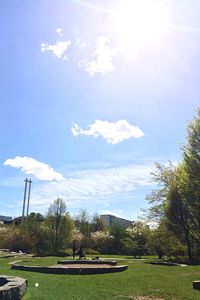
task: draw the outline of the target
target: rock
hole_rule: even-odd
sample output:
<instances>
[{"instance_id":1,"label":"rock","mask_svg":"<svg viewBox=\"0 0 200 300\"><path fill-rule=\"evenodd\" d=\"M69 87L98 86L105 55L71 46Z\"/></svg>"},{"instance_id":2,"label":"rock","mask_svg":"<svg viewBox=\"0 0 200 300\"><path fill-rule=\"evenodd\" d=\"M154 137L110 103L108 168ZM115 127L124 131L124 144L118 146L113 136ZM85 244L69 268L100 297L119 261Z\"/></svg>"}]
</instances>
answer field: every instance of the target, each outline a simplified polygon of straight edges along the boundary
<instances>
[{"instance_id":1,"label":"rock","mask_svg":"<svg viewBox=\"0 0 200 300\"><path fill-rule=\"evenodd\" d=\"M200 290L200 281L193 281L193 289L197 289Z\"/></svg>"},{"instance_id":2,"label":"rock","mask_svg":"<svg viewBox=\"0 0 200 300\"><path fill-rule=\"evenodd\" d=\"M28 283L26 279L21 278L12 276L6 276L0 275L0 299L3 300L21 300L25 293L27 288Z\"/></svg>"}]
</instances>

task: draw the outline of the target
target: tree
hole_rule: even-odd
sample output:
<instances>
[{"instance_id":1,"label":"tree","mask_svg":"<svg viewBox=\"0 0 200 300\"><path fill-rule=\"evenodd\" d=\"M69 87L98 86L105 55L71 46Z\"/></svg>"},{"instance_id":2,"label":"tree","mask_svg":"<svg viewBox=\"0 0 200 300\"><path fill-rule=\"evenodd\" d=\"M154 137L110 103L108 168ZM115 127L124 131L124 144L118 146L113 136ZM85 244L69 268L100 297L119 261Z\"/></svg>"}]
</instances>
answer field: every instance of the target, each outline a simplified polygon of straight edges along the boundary
<instances>
[{"instance_id":1,"label":"tree","mask_svg":"<svg viewBox=\"0 0 200 300\"><path fill-rule=\"evenodd\" d=\"M155 163L155 170L152 174L152 181L156 182L158 184L158 188L157 189L152 191L146 198L150 205L150 207L148 213L149 218L152 222L152 219L159 223L165 215L165 206L167 199L168 188L173 180L174 176L174 172L175 168L170 161L169 161L168 165L164 165L157 163Z\"/></svg>"},{"instance_id":2,"label":"tree","mask_svg":"<svg viewBox=\"0 0 200 300\"><path fill-rule=\"evenodd\" d=\"M53 252L53 253L57 254L59 250L64 248L71 239L72 237L72 229L74 228L74 224L73 221L69 215L66 211L66 205L62 198L58 198L49 206L47 217L45 223L48 230L48 235L50 242L50 246Z\"/></svg>"},{"instance_id":3,"label":"tree","mask_svg":"<svg viewBox=\"0 0 200 300\"><path fill-rule=\"evenodd\" d=\"M46 238L46 230L44 224L44 217L40 213L36 213L32 212L30 215L25 218L25 222L21 223L18 227L18 230L19 228L22 235L23 236L27 236L31 243L31 249L27 249L30 251L39 255L43 254L47 251L48 245Z\"/></svg>"},{"instance_id":4,"label":"tree","mask_svg":"<svg viewBox=\"0 0 200 300\"><path fill-rule=\"evenodd\" d=\"M180 185L181 179L185 176L184 164L177 166L174 178L169 186L167 196L167 201L165 209L166 223L167 227L171 230L178 239L183 242L184 241L187 247L187 251L189 259L192 260L192 255L191 232L191 226L192 222L190 213L188 209L187 201L186 200L181 192Z\"/></svg>"},{"instance_id":5,"label":"tree","mask_svg":"<svg viewBox=\"0 0 200 300\"><path fill-rule=\"evenodd\" d=\"M125 232L126 228L121 222L115 221L113 222L112 223L110 229L110 233L113 237L112 253L118 254L122 253L123 247L123 239L125 235Z\"/></svg>"},{"instance_id":6,"label":"tree","mask_svg":"<svg viewBox=\"0 0 200 300\"><path fill-rule=\"evenodd\" d=\"M84 248L87 248L89 244L90 240L91 232L91 225L90 221L91 219L89 213L85 210L80 210L80 212L78 216L76 216L75 221L75 225L76 227L80 232L83 236L82 245L82 247L84 243Z\"/></svg>"},{"instance_id":7,"label":"tree","mask_svg":"<svg viewBox=\"0 0 200 300\"><path fill-rule=\"evenodd\" d=\"M91 234L91 244L93 249L98 251L104 254L110 253L111 245L112 247L113 236L108 232L96 231Z\"/></svg>"},{"instance_id":8,"label":"tree","mask_svg":"<svg viewBox=\"0 0 200 300\"><path fill-rule=\"evenodd\" d=\"M187 201L187 205L191 220L192 220L191 227L192 237L196 244L198 249L200 249L200 190L200 107L197 111L197 114L188 126L187 131L187 144L183 148L183 154L185 166L185 171L186 169L187 176L181 185L182 193Z\"/></svg>"},{"instance_id":9,"label":"tree","mask_svg":"<svg viewBox=\"0 0 200 300\"><path fill-rule=\"evenodd\" d=\"M156 164L158 172L153 174L155 180L159 185L160 189L157 190L155 194L154 190L149 197L151 206L150 211L150 216L154 216L159 217L159 224L164 222L175 238L179 240L180 243L185 243L187 247L187 251L189 259L192 260L191 226L192 222L191 215L188 208L188 200L186 196L183 191L187 189L187 181L186 183L187 174L185 170L185 166L184 162L175 167L171 163L167 166L163 166Z\"/></svg>"},{"instance_id":10,"label":"tree","mask_svg":"<svg viewBox=\"0 0 200 300\"><path fill-rule=\"evenodd\" d=\"M169 257L173 256L177 258L185 254L185 249L184 245L180 242L166 226L165 221L162 221L158 227L152 230L151 229L150 237L147 244L149 252L152 254L157 254L160 260L161 259L165 256L165 255Z\"/></svg>"},{"instance_id":11,"label":"tree","mask_svg":"<svg viewBox=\"0 0 200 300\"><path fill-rule=\"evenodd\" d=\"M166 225L180 242L184 242L187 247L188 258L192 260L194 252L198 257L200 254L200 207L200 158L200 109L198 109L196 117L191 121L187 129L187 142L183 148L183 160L176 168L170 164L167 166L162 166L156 163L157 172L153 174L154 180L159 184L159 188L151 193L147 198L151 205L150 212L150 216L156 217L159 222L163 220L166 222Z\"/></svg>"},{"instance_id":12,"label":"tree","mask_svg":"<svg viewBox=\"0 0 200 300\"><path fill-rule=\"evenodd\" d=\"M138 222L133 222L125 231L125 235L123 241L124 247L126 254L134 255L134 257L144 255L147 251L147 247L146 247L149 235L149 226L144 223L140 221L136 221Z\"/></svg>"},{"instance_id":13,"label":"tree","mask_svg":"<svg viewBox=\"0 0 200 300\"><path fill-rule=\"evenodd\" d=\"M102 220L98 214L94 214L91 222L91 232L95 232L100 231L98 232L103 232L107 229L106 228L103 221Z\"/></svg>"}]
</instances>

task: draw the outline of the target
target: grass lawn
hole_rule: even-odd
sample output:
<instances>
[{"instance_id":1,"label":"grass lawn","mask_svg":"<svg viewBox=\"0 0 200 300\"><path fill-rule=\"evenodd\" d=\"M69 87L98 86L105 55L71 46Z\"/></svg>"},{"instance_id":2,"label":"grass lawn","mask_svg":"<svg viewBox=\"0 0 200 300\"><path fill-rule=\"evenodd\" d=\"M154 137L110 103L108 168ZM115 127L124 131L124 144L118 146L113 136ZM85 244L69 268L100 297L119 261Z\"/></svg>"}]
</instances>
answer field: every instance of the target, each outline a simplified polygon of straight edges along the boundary
<instances>
[{"instance_id":1,"label":"grass lawn","mask_svg":"<svg viewBox=\"0 0 200 300\"><path fill-rule=\"evenodd\" d=\"M184 267L178 266L173 267L152 265L146 264L146 260L136 260L116 257L120 259L118 264L128 264L128 270L124 272L119 273L96 275L53 275L31 272L11 270L9 263L21 258L0 258L0 274L12 275L22 277L28 279L28 290L23 300L60 300L71 299L83 300L104 299L102 300L111 299L121 300L130 299L134 299L134 296L147 296L173 300L177 299L182 300L196 300L200 299L200 291L193 290L192 285L193 280L200 280L200 266L188 266ZM22 258L26 261L22 264L37 265L55 265L58 259L64 258L50 257L48 258ZM36 282L40 285L38 287L34 286Z\"/></svg>"}]
</instances>

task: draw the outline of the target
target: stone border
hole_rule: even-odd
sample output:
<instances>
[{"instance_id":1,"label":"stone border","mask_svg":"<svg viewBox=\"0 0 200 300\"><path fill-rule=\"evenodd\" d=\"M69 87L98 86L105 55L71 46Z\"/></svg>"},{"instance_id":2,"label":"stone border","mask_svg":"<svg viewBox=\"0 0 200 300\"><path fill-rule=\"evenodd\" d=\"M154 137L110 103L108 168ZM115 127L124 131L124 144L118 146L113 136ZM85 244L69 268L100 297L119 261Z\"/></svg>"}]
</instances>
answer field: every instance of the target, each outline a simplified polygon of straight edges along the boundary
<instances>
[{"instance_id":1,"label":"stone border","mask_svg":"<svg viewBox=\"0 0 200 300\"><path fill-rule=\"evenodd\" d=\"M25 279L18 277L12 276L8 276L0 275L0 299L7 300L21 300L25 293L28 285L28 281Z\"/></svg>"},{"instance_id":2,"label":"stone border","mask_svg":"<svg viewBox=\"0 0 200 300\"><path fill-rule=\"evenodd\" d=\"M16 265L12 265L11 268L15 270L29 271L34 272L44 273L51 274L59 274L78 275L83 275L102 274L109 273L120 272L124 271L128 269L127 265L118 266L102 267L98 266L97 268L84 267L86 266L76 268L70 267L54 267L52 266L48 267L36 266Z\"/></svg>"},{"instance_id":3,"label":"stone border","mask_svg":"<svg viewBox=\"0 0 200 300\"><path fill-rule=\"evenodd\" d=\"M197 281L193 281L193 289L200 290L200 280L195 280Z\"/></svg>"},{"instance_id":4,"label":"stone border","mask_svg":"<svg viewBox=\"0 0 200 300\"><path fill-rule=\"evenodd\" d=\"M96 259L92 260L86 259L84 260L61 260L57 261L57 264L82 264L95 265L99 265L106 264L111 266L115 266L117 265L117 261L111 260Z\"/></svg>"},{"instance_id":5,"label":"stone border","mask_svg":"<svg viewBox=\"0 0 200 300\"><path fill-rule=\"evenodd\" d=\"M170 262L160 261L162 262L157 261L153 261L151 262L147 262L147 264L155 265L168 266L180 266L180 264Z\"/></svg>"}]
</instances>

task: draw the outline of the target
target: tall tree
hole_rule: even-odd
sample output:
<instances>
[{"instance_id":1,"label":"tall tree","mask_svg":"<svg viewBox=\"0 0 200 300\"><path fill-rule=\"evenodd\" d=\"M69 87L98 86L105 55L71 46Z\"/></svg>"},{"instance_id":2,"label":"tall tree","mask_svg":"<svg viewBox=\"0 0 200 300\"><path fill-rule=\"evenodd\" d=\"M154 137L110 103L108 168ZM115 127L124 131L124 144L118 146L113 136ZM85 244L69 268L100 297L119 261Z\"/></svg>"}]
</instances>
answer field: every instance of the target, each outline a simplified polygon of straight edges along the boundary
<instances>
[{"instance_id":1,"label":"tall tree","mask_svg":"<svg viewBox=\"0 0 200 300\"><path fill-rule=\"evenodd\" d=\"M196 117L192 120L187 129L187 142L183 149L183 160L177 167L173 167L170 163L168 167L156 164L157 169L153 176L155 181L159 184L159 188L151 193L147 198L151 204L150 215L156 217L160 220L166 219L166 223L171 230L179 240L183 239L186 244L189 258L192 259L192 252L196 252L197 255L200 255L200 181L200 109L198 109Z\"/></svg>"},{"instance_id":2,"label":"tall tree","mask_svg":"<svg viewBox=\"0 0 200 300\"><path fill-rule=\"evenodd\" d=\"M149 212L148 210L149 218L152 222L152 219L158 222L158 223L164 218L165 214L165 207L167 199L167 195L169 187L172 181L173 181L175 168L170 161L169 161L168 165L164 165L157 163L155 163L155 170L152 174L152 181L156 182L158 186L158 188L153 190L146 198L150 205Z\"/></svg>"},{"instance_id":3,"label":"tall tree","mask_svg":"<svg viewBox=\"0 0 200 300\"><path fill-rule=\"evenodd\" d=\"M185 171L184 164L180 164L177 168L173 179L169 186L167 196L167 200L165 208L166 225L174 234L178 239L186 244L187 249L187 253L190 260L192 260L192 244L191 239L192 235L191 228L192 221L190 213L187 204L187 200L184 196L180 187L182 181L186 177Z\"/></svg>"},{"instance_id":4,"label":"tall tree","mask_svg":"<svg viewBox=\"0 0 200 300\"><path fill-rule=\"evenodd\" d=\"M123 239L125 235L126 227L125 225L120 222L116 221L112 223L110 229L110 233L113 237L113 245L112 252L116 254L118 254L122 253L123 247Z\"/></svg>"},{"instance_id":5,"label":"tall tree","mask_svg":"<svg viewBox=\"0 0 200 300\"><path fill-rule=\"evenodd\" d=\"M84 246L84 248L87 248L90 240L91 232L91 218L88 212L84 209L82 211L81 209L79 215L75 217L75 223L76 227L80 232L83 235L82 246Z\"/></svg>"},{"instance_id":6,"label":"tall tree","mask_svg":"<svg viewBox=\"0 0 200 300\"><path fill-rule=\"evenodd\" d=\"M192 234L193 238L197 244L199 250L200 246L200 107L197 111L197 115L194 118L190 123L187 129L187 144L183 147L184 153L184 159L187 176L185 180L182 185L182 192L187 200L188 207L192 221Z\"/></svg>"},{"instance_id":7,"label":"tall tree","mask_svg":"<svg viewBox=\"0 0 200 300\"><path fill-rule=\"evenodd\" d=\"M51 242L51 246L54 253L57 254L59 250L65 247L67 243L71 240L72 234L72 229L74 228L74 224L73 221L69 215L66 211L66 205L62 198L57 198L50 206L48 210L48 212L46 220L46 225L48 229L49 237Z\"/></svg>"}]
</instances>

